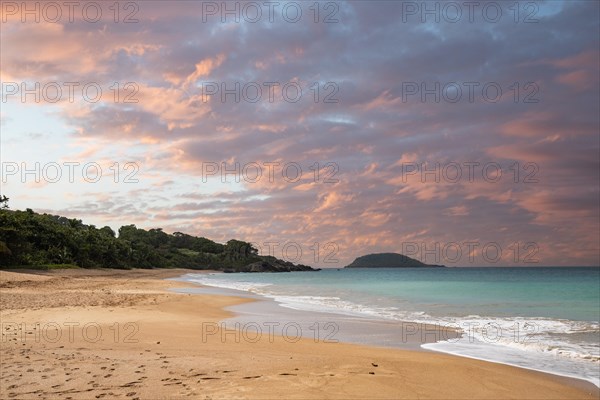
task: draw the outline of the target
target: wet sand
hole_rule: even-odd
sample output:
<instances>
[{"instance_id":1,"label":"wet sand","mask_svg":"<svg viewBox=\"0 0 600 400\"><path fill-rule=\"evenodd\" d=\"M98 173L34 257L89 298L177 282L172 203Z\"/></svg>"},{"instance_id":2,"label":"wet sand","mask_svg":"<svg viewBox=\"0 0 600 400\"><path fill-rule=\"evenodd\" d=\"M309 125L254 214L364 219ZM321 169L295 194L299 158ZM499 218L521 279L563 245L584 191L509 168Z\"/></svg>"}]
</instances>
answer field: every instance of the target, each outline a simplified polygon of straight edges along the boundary
<instances>
[{"instance_id":1,"label":"wet sand","mask_svg":"<svg viewBox=\"0 0 600 400\"><path fill-rule=\"evenodd\" d=\"M598 389L585 382L498 364L430 352L391 349L275 335L221 329L220 321L233 315L223 308L253 300L241 297L178 293L167 290L186 286L180 282L164 280L193 271L183 270L64 270L50 272L0 271L0 319L2 330L0 353L0 398L147 399L175 398L226 399L417 399L573 399L598 398Z\"/></svg>"}]
</instances>

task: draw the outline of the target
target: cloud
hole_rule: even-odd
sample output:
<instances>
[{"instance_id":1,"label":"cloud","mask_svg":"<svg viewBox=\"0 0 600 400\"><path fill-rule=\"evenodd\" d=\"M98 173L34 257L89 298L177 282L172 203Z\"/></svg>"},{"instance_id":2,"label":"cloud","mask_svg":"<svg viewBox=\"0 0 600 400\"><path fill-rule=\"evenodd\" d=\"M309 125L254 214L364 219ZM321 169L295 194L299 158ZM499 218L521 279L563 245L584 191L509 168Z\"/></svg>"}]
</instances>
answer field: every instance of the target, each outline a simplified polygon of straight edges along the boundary
<instances>
[{"instance_id":1,"label":"cloud","mask_svg":"<svg viewBox=\"0 0 600 400\"><path fill-rule=\"evenodd\" d=\"M21 147L59 145L58 160L95 159L101 163L138 161L140 182L133 187L119 184L103 192L77 186L61 192L56 186L9 183L12 204L115 225L129 223L197 234L224 241L234 237L256 242L274 241L302 243L305 263L315 263L310 245L336 243L340 267L363 253L402 250L402 242L443 243L477 240L503 243L539 243L541 260L548 264L598 264L599 142L598 45L597 2L570 2L539 15L539 24L515 23L510 17L497 22L421 23L418 18L402 22L401 2L341 2L336 23L314 23L308 10L301 22L290 24L281 18L253 23L221 23L218 17L203 21L201 3L141 2L136 24L113 23L109 14L98 23L23 24L14 18L2 26L2 81L97 82L105 93L99 102L60 100L53 109L65 139L28 138L27 107L49 108L48 102L20 104L18 95L2 111L3 154L19 154ZM261 179L221 179L221 171L208 181L203 180L207 163L241 167L256 163L263 167ZM445 100L442 93L406 96L407 82L431 88L453 82L463 87L463 97L456 103ZM440 174L439 180L406 174L406 165L424 165ZM484 180L480 166L497 163L504 174L497 183ZM239 83L239 92L206 97L206 82L222 83L231 91ZM454 162L463 166L463 177L454 183L444 175L444 167ZM490 83L501 86L502 95L496 103L486 98L481 89ZM303 170L298 180L288 179L282 168L295 163ZM263 96L253 103L244 88L261 87ZM284 90L299 86L303 94L293 102ZM465 163L479 163L472 182ZM471 102L465 82L478 82ZM265 163L278 163L271 180ZM536 183L523 182L534 175Z\"/></svg>"}]
</instances>

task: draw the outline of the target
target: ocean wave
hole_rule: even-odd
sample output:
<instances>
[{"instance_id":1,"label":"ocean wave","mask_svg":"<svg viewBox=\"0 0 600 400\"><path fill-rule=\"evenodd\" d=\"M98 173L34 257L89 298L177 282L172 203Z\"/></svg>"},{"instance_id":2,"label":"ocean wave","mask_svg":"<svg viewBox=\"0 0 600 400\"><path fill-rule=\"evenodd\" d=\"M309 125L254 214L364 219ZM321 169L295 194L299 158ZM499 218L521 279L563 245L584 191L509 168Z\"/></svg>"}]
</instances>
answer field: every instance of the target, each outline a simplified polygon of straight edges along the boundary
<instances>
[{"instance_id":1,"label":"ocean wave","mask_svg":"<svg viewBox=\"0 0 600 400\"><path fill-rule=\"evenodd\" d=\"M270 297L285 307L303 311L329 312L350 315L457 328L463 332L463 336L457 340L447 341L423 345L424 348L542 371L586 380L600 387L600 348L598 343L576 341L571 339L569 335L585 333L592 334L598 331L598 324L591 322L518 317L508 318L493 318L476 315L457 317L435 318L425 312L403 311L393 307L375 307L359 304L333 297L311 296L286 296L269 294L265 291L261 291L263 295Z\"/></svg>"},{"instance_id":2,"label":"ocean wave","mask_svg":"<svg viewBox=\"0 0 600 400\"><path fill-rule=\"evenodd\" d=\"M470 341L475 340L489 345L509 347L531 352L546 353L558 356L589 361L600 364L600 347L597 343L583 342L571 339L569 335L585 332L589 333L597 331L599 324L579 321L516 317L506 318L495 318L476 315L471 315L464 317L433 317L425 312L417 311L404 311L389 307L373 307L334 298L320 298L312 296L288 296L272 295L271 297L285 307L306 311L314 311L340 313L348 315L365 316L405 322L411 322L455 328L463 332L463 341Z\"/></svg>"},{"instance_id":3,"label":"ocean wave","mask_svg":"<svg viewBox=\"0 0 600 400\"><path fill-rule=\"evenodd\" d=\"M207 274L188 274L184 276L183 275L182 279L191 282L206 286L216 287L236 290L252 292L256 293L257 290L263 287L270 286L272 285L268 283L239 282L230 281L211 277L215 275L210 274L211 278L207 277Z\"/></svg>"},{"instance_id":4,"label":"ocean wave","mask_svg":"<svg viewBox=\"0 0 600 400\"><path fill-rule=\"evenodd\" d=\"M364 304L344 299L338 296L325 296L290 293L291 288L275 287L269 283L224 280L212 275L191 275L186 280L204 285L251 292L272 299L283 307L308 312L322 312L361 317L453 327L463 332L463 336L459 339L423 345L424 348L523 367L548 372L585 379L597 385L600 379L600 347L597 341L600 324L593 322L540 318L512 317L489 317L478 315L443 317L435 317L423 311L409 311L389 306L385 307ZM583 335L588 337L588 341L579 339Z\"/></svg>"}]
</instances>

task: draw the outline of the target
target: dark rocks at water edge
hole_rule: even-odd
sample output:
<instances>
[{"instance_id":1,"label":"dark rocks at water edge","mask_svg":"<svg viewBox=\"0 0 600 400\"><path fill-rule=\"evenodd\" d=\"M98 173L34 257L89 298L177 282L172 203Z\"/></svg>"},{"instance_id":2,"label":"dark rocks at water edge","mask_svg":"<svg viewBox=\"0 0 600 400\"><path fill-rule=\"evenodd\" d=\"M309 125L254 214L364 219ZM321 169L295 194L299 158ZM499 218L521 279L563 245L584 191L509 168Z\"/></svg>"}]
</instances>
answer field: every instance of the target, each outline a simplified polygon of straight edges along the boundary
<instances>
[{"instance_id":1,"label":"dark rocks at water edge","mask_svg":"<svg viewBox=\"0 0 600 400\"><path fill-rule=\"evenodd\" d=\"M222 271L226 273L245 272L284 272L307 271L318 271L321 269L315 269L309 266L303 265L300 264L296 265L290 262L275 259L273 260L263 260L251 263L245 266L234 269L225 269Z\"/></svg>"},{"instance_id":2,"label":"dark rocks at water edge","mask_svg":"<svg viewBox=\"0 0 600 400\"><path fill-rule=\"evenodd\" d=\"M446 267L443 265L427 264L399 253L378 253L376 254L370 254L356 258L352 263L344 268L425 268Z\"/></svg>"}]
</instances>

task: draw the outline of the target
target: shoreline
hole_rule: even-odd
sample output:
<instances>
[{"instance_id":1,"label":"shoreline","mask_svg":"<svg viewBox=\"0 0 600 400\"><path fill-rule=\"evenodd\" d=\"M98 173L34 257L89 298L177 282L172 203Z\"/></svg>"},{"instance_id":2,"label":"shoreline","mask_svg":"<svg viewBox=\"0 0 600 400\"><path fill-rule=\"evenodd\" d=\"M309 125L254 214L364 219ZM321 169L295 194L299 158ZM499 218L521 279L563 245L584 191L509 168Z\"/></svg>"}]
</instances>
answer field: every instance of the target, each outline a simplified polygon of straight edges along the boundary
<instances>
[{"instance_id":1,"label":"shoreline","mask_svg":"<svg viewBox=\"0 0 600 400\"><path fill-rule=\"evenodd\" d=\"M3 398L57 397L62 398L96 398L120 396L133 399L178 397L245 398L429 398L596 398L599 392L580 384L585 381L437 352L402 350L344 343L326 343L303 339L290 343L277 336L249 342L240 332L219 329L219 322L234 315L226 308L253 300L232 296L179 294L168 289L188 287L192 284L169 279L197 270L97 270L21 271L0 271L0 314L3 324L1 354L2 358L0 387ZM57 325L64 330L61 339L52 343L50 334ZM19 324L26 324L26 334L19 333ZM35 333L36 322L46 334ZM99 327L104 336L94 342ZM32 340L37 335L46 340Z\"/></svg>"},{"instance_id":2,"label":"shoreline","mask_svg":"<svg viewBox=\"0 0 600 400\"><path fill-rule=\"evenodd\" d=\"M273 299L249 292L232 289L221 288L192 283L195 287L170 289L176 293L213 295L222 296L239 297L251 300L243 303L230 306L225 309L234 315L222 321L229 329L236 329L235 326L253 328L257 331L266 330L272 321L276 321L280 324L273 329L277 335L282 336L281 328L287 324L297 326L303 338L318 340L334 340L345 343L394 349L420 351L433 351L421 348L421 344L434 343L440 340L459 338L463 333L451 327L446 328L431 324L381 320L359 316L328 312L312 312L285 307ZM374 343L363 339L370 334L378 336L379 342ZM324 332L317 330L325 328L329 324L329 328ZM405 328L410 328L410 332L405 332ZM394 334L389 333L393 328Z\"/></svg>"},{"instance_id":3,"label":"shoreline","mask_svg":"<svg viewBox=\"0 0 600 400\"><path fill-rule=\"evenodd\" d=\"M600 391L600 387L592 381L578 376L563 374L557 371L547 370L514 363L438 349L435 344L444 340L457 339L467 334L461 330L437 325L417 322L382 320L361 315L355 315L336 312L313 312L284 306L272 298L244 290L207 285L183 279L175 279L175 281L188 283L194 286L193 288L173 289L176 293L209 294L249 298L254 300L226 308L236 315L225 320L228 329L235 329L235 324L245 325L267 321L278 320L281 324L298 322L304 332L308 332L304 337L317 339L315 331L310 329L312 324L318 323L321 325L335 321L337 337L340 342L373 347L428 352L436 354L443 354L514 367L550 375L569 381L581 388ZM377 336L377 342L362 339L371 335ZM401 333L405 328L411 328L408 335ZM277 332L280 336L283 332Z\"/></svg>"}]
</instances>

